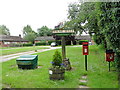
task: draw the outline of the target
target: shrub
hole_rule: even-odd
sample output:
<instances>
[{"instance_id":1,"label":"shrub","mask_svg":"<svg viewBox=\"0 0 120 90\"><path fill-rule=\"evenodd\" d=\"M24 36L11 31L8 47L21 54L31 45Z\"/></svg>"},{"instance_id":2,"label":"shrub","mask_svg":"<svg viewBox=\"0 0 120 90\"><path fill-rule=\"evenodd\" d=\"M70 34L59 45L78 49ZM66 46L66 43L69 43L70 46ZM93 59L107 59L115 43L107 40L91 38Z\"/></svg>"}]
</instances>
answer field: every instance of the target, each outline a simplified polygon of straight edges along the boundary
<instances>
[{"instance_id":1,"label":"shrub","mask_svg":"<svg viewBox=\"0 0 120 90\"><path fill-rule=\"evenodd\" d=\"M33 46L33 44L31 43L27 43L23 44L23 46Z\"/></svg>"},{"instance_id":2,"label":"shrub","mask_svg":"<svg viewBox=\"0 0 120 90\"><path fill-rule=\"evenodd\" d=\"M51 45L52 42L55 42L55 40L51 40L47 42L49 43L47 44Z\"/></svg>"},{"instance_id":3,"label":"shrub","mask_svg":"<svg viewBox=\"0 0 120 90\"><path fill-rule=\"evenodd\" d=\"M60 53L60 51L59 53L56 49L54 56L53 54L53 60L52 65L55 66L59 66L59 68L62 64L62 57Z\"/></svg>"},{"instance_id":4,"label":"shrub","mask_svg":"<svg viewBox=\"0 0 120 90\"><path fill-rule=\"evenodd\" d=\"M46 45L46 42L44 41L39 42L35 43L36 46L45 45Z\"/></svg>"}]
</instances>

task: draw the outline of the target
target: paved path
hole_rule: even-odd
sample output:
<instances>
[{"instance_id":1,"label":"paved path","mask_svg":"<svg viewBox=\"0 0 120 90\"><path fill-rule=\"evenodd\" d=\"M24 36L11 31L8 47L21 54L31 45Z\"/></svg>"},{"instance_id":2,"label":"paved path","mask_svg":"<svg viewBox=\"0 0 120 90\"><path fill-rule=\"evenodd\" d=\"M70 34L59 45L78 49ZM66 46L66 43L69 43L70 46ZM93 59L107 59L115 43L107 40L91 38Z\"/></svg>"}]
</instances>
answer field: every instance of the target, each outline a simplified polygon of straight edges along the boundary
<instances>
[{"instance_id":1,"label":"paved path","mask_svg":"<svg viewBox=\"0 0 120 90\"><path fill-rule=\"evenodd\" d=\"M32 51L19 53L8 55L0 56L0 62L4 62L18 57L21 55L25 55L32 54L36 53L41 52L52 50L62 48L60 47L52 47L48 46L46 46L51 48L49 49L41 49L36 51L38 52Z\"/></svg>"},{"instance_id":2,"label":"paved path","mask_svg":"<svg viewBox=\"0 0 120 90\"><path fill-rule=\"evenodd\" d=\"M91 88L87 86L87 81L88 83L87 76L88 75L83 75L79 81L80 81L79 89L80 88Z\"/></svg>"}]
</instances>

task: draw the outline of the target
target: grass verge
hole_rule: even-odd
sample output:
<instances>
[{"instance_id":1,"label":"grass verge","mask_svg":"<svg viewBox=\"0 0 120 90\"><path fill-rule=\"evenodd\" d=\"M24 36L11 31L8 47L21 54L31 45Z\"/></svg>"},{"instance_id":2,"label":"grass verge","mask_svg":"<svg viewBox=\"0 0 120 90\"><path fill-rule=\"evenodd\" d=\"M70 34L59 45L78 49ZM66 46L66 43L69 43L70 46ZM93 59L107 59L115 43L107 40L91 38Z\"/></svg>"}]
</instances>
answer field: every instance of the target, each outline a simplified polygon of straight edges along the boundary
<instances>
[{"instance_id":1,"label":"grass verge","mask_svg":"<svg viewBox=\"0 0 120 90\"><path fill-rule=\"evenodd\" d=\"M54 53L55 50L48 51L40 53L37 53L37 55L39 55L38 65L42 67L37 69L31 70L22 70L18 69L16 63L16 59L10 60L12 61L3 62L2 65L2 78L3 88L7 87L14 88L78 88L80 83L79 81L80 79L83 75L87 75L87 81L88 79L87 85L88 87L93 88L118 88L118 73L113 71L115 68L112 68L112 69L110 73L108 70L108 64L104 59L104 51L95 46L90 46L90 53L88 56L88 71L85 71L84 64L84 57L82 54L82 48L80 47L67 47L67 57L69 57L71 64L73 69L70 71L66 71L65 76L65 80L55 81L50 80L49 78L48 69L51 65L52 57ZM61 51L61 49L57 49L60 51Z\"/></svg>"},{"instance_id":2,"label":"grass verge","mask_svg":"<svg viewBox=\"0 0 120 90\"><path fill-rule=\"evenodd\" d=\"M46 47L41 47L37 46L33 46L31 47L25 47L13 48L8 50L4 50L4 48L1 52L1 55L6 55L18 53L23 52L32 51L42 49L49 49Z\"/></svg>"}]
</instances>

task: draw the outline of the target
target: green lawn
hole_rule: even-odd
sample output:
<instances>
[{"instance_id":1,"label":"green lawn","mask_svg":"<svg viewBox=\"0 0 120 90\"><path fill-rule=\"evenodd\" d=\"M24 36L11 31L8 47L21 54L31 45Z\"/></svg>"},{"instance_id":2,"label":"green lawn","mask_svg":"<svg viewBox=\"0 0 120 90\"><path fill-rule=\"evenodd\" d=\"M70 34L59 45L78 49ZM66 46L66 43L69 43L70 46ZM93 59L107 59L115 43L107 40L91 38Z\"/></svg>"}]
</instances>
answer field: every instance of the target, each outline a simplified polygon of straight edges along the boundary
<instances>
[{"instance_id":1,"label":"green lawn","mask_svg":"<svg viewBox=\"0 0 120 90\"><path fill-rule=\"evenodd\" d=\"M1 54L0 55L7 55L21 52L32 51L42 49L49 49L46 47L42 47L36 46L32 46L30 47L24 47L14 48L10 49L9 47L9 50L5 50L3 49L1 50Z\"/></svg>"},{"instance_id":2,"label":"green lawn","mask_svg":"<svg viewBox=\"0 0 120 90\"><path fill-rule=\"evenodd\" d=\"M32 70L21 70L17 68L16 63L16 59L10 60L12 61L3 62L2 65L2 78L3 88L7 87L16 88L78 88L81 83L79 81L82 75L87 75L87 79L88 81L86 85L91 88L118 88L118 77L117 72L113 71L116 69L113 67L111 68L111 72L108 71L108 63L105 61L104 56L104 51L95 46L90 46L90 53L88 57L88 71L85 71L84 64L84 57L82 54L82 48L80 47L67 47L67 57L69 57L71 64L73 69L70 71L66 71L65 76L65 80L55 81L49 80L48 68L51 66L52 56L53 55L55 50L48 51L36 54L39 55L39 60L38 65L42 67L41 68ZM58 50L61 51L61 49Z\"/></svg>"}]
</instances>

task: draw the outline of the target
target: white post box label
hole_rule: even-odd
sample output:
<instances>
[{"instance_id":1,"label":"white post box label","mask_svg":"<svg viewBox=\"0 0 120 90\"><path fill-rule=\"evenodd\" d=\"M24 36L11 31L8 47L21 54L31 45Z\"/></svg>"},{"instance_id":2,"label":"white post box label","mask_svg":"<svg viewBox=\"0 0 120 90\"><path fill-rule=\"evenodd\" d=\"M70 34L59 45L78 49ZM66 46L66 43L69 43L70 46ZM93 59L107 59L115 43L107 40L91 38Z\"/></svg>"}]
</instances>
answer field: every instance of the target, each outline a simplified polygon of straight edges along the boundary
<instances>
[{"instance_id":1,"label":"white post box label","mask_svg":"<svg viewBox=\"0 0 120 90\"><path fill-rule=\"evenodd\" d=\"M53 74L54 73L50 70L49 69L49 74Z\"/></svg>"}]
</instances>

